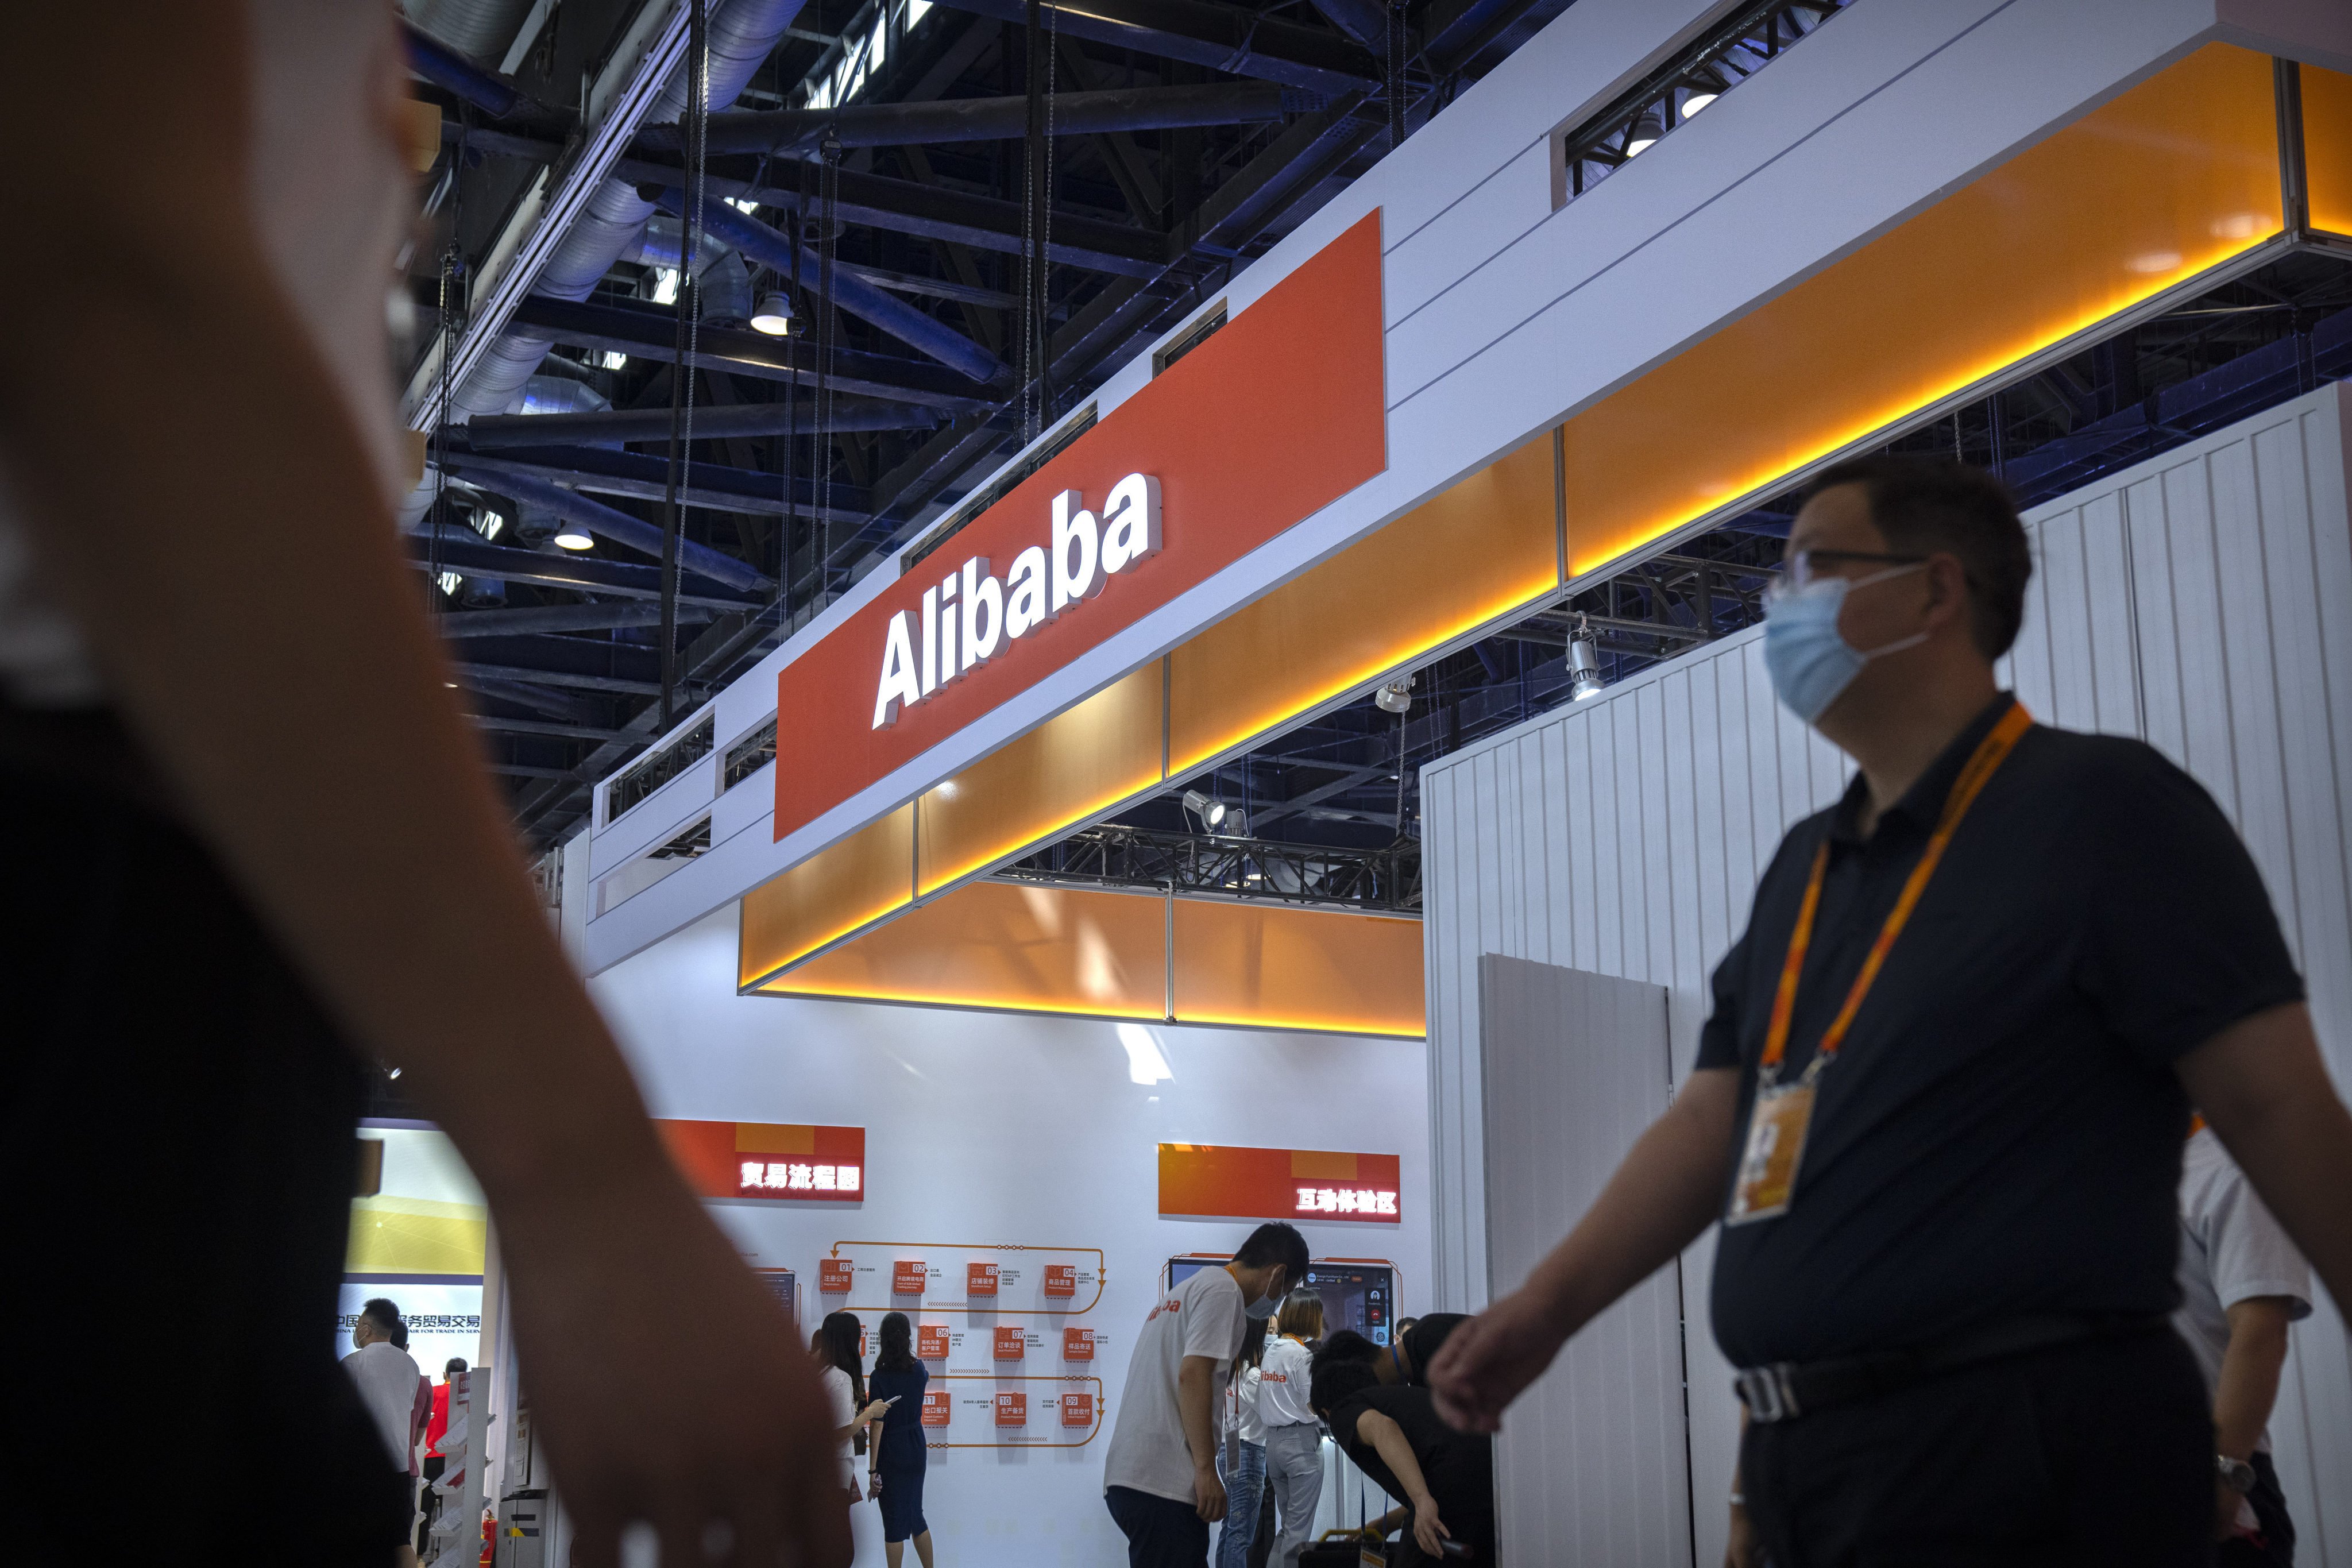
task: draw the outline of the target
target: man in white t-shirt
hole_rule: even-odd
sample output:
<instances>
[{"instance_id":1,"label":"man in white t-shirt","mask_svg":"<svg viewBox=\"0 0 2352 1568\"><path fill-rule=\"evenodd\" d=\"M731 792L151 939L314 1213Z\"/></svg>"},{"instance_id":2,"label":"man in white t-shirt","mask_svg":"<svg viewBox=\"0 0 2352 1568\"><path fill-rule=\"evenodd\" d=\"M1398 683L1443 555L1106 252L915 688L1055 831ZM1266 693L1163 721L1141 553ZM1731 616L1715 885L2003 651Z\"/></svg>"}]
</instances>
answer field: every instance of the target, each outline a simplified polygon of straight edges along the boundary
<instances>
[{"instance_id":1,"label":"man in white t-shirt","mask_svg":"<svg viewBox=\"0 0 2352 1568\"><path fill-rule=\"evenodd\" d=\"M1227 1267L1199 1269L1156 1302L1137 1339L1106 1459L1106 1504L1128 1540L1129 1568L1204 1568L1212 1523L1223 1518L1227 1501L1217 1470L1217 1405L1247 1323L1269 1317L1292 1285L1307 1277L1310 1256L1302 1235L1287 1224L1259 1226Z\"/></svg>"},{"instance_id":2,"label":"man in white t-shirt","mask_svg":"<svg viewBox=\"0 0 2352 1568\"><path fill-rule=\"evenodd\" d=\"M404 1565L416 1561L407 1534L413 1522L413 1479L416 1474L415 1446L424 1423L418 1413L422 1375L415 1361L394 1342L401 1323L396 1305L379 1297L366 1301L354 1323L352 1337L355 1351L341 1361L377 1428L394 1470L411 1479L411 1508L402 1512L396 1542Z\"/></svg>"},{"instance_id":3,"label":"man in white t-shirt","mask_svg":"<svg viewBox=\"0 0 2352 1568\"><path fill-rule=\"evenodd\" d=\"M2295 1535L2272 1461L2266 1428L2286 1352L2289 1323L2311 1315L2309 1267L2212 1131L2200 1122L2186 1145L2180 1196L2183 1234L2176 1275L2184 1297L2173 1324L2196 1358L2212 1398L2217 1447L2216 1533L2222 1568L2291 1563Z\"/></svg>"}]
</instances>

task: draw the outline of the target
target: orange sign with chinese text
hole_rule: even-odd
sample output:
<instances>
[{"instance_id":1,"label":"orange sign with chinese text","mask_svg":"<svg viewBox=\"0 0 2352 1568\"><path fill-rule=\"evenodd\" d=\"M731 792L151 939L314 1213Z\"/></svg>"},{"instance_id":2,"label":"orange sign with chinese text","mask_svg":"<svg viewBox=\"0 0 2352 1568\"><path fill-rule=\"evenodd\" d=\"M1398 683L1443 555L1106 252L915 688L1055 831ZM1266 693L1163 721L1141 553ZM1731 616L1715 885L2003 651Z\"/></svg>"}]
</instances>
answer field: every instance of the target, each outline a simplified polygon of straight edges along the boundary
<instances>
[{"instance_id":1,"label":"orange sign with chinese text","mask_svg":"<svg viewBox=\"0 0 2352 1568\"><path fill-rule=\"evenodd\" d=\"M1351 1221L1394 1225L1400 1221L1401 1160L1393 1154L1162 1143L1159 1145L1159 1212L1163 1215Z\"/></svg>"}]
</instances>

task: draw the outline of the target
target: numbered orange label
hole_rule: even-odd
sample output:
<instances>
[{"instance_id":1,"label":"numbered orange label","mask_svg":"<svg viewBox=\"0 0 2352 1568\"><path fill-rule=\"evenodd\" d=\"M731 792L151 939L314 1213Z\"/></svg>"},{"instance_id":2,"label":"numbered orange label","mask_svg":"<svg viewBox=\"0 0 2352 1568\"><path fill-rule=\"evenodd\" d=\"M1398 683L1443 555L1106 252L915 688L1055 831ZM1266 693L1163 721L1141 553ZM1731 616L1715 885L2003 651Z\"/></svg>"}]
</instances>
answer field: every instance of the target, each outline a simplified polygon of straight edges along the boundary
<instances>
[{"instance_id":1,"label":"numbered orange label","mask_svg":"<svg viewBox=\"0 0 2352 1568\"><path fill-rule=\"evenodd\" d=\"M925 1263L920 1260L898 1260L893 1264L892 1294L921 1296L925 1291L928 1282L928 1272Z\"/></svg>"},{"instance_id":2,"label":"numbered orange label","mask_svg":"<svg viewBox=\"0 0 2352 1568\"><path fill-rule=\"evenodd\" d=\"M1059 1395L1060 1425L1065 1427L1088 1427L1094 1424L1094 1395L1090 1393L1066 1392Z\"/></svg>"},{"instance_id":3,"label":"numbered orange label","mask_svg":"<svg viewBox=\"0 0 2352 1568\"><path fill-rule=\"evenodd\" d=\"M944 1426L950 1424L951 1403L950 1394L943 1390L927 1390L924 1394L919 1423L926 1426Z\"/></svg>"},{"instance_id":4,"label":"numbered orange label","mask_svg":"<svg viewBox=\"0 0 2352 1568\"><path fill-rule=\"evenodd\" d=\"M820 1259L818 1289L822 1294L846 1294L852 1289L853 1261L845 1258L827 1258Z\"/></svg>"},{"instance_id":5,"label":"numbered orange label","mask_svg":"<svg viewBox=\"0 0 2352 1568\"><path fill-rule=\"evenodd\" d=\"M966 1293L968 1298L994 1297L998 1294L999 1265L993 1262L969 1262L967 1266Z\"/></svg>"},{"instance_id":6,"label":"numbered orange label","mask_svg":"<svg viewBox=\"0 0 2352 1568\"><path fill-rule=\"evenodd\" d=\"M919 1325L917 1331L917 1352L919 1359L929 1361L944 1361L949 1354L950 1343L949 1330L943 1325Z\"/></svg>"},{"instance_id":7,"label":"numbered orange label","mask_svg":"<svg viewBox=\"0 0 2352 1568\"><path fill-rule=\"evenodd\" d=\"M1026 1426L1026 1400L1024 1392L998 1392L994 1397L995 1425L1000 1427L1017 1427Z\"/></svg>"},{"instance_id":8,"label":"numbered orange label","mask_svg":"<svg viewBox=\"0 0 2352 1568\"><path fill-rule=\"evenodd\" d=\"M993 1357L999 1361L1018 1361L1025 1358L1025 1331L1020 1327L998 1325L993 1331Z\"/></svg>"},{"instance_id":9,"label":"numbered orange label","mask_svg":"<svg viewBox=\"0 0 2352 1568\"><path fill-rule=\"evenodd\" d=\"M1076 1269L1075 1265L1049 1265L1045 1266L1043 1294L1049 1299L1060 1298L1064 1299L1074 1298L1076 1291Z\"/></svg>"},{"instance_id":10,"label":"numbered orange label","mask_svg":"<svg viewBox=\"0 0 2352 1568\"><path fill-rule=\"evenodd\" d=\"M1094 1331L1088 1328L1077 1327L1066 1327L1063 1331L1063 1359L1071 1362L1091 1362L1094 1358Z\"/></svg>"}]
</instances>

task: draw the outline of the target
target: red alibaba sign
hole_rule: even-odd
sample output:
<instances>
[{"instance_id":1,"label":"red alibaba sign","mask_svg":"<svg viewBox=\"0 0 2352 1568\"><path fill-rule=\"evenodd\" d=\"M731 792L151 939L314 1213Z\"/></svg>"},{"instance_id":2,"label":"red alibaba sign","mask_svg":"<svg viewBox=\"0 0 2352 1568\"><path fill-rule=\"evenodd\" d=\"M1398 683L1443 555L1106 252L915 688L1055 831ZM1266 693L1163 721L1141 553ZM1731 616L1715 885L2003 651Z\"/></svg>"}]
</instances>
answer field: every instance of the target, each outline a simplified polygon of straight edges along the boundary
<instances>
[{"instance_id":1,"label":"red alibaba sign","mask_svg":"<svg viewBox=\"0 0 2352 1568\"><path fill-rule=\"evenodd\" d=\"M996 501L780 672L774 837L781 839L1378 474L1386 467L1380 214L1368 215Z\"/></svg>"}]
</instances>

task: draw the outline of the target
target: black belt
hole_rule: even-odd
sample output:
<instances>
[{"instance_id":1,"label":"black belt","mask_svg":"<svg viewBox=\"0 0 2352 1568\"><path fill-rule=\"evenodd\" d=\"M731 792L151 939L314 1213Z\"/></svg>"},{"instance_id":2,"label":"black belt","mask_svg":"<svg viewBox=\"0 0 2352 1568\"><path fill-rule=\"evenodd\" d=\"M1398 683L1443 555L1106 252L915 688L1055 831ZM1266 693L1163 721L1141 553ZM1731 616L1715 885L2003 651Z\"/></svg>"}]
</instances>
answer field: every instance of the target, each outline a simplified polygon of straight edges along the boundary
<instances>
[{"instance_id":1,"label":"black belt","mask_svg":"<svg viewBox=\"0 0 2352 1568\"><path fill-rule=\"evenodd\" d=\"M1751 1423L1769 1424L1890 1394L1929 1378L1973 1365L2085 1341L2118 1337L2163 1328L2168 1321L2163 1316L2096 1317L2041 1315L2011 1319L1911 1349L1804 1363L1780 1363L1738 1371L1733 1383Z\"/></svg>"}]
</instances>

